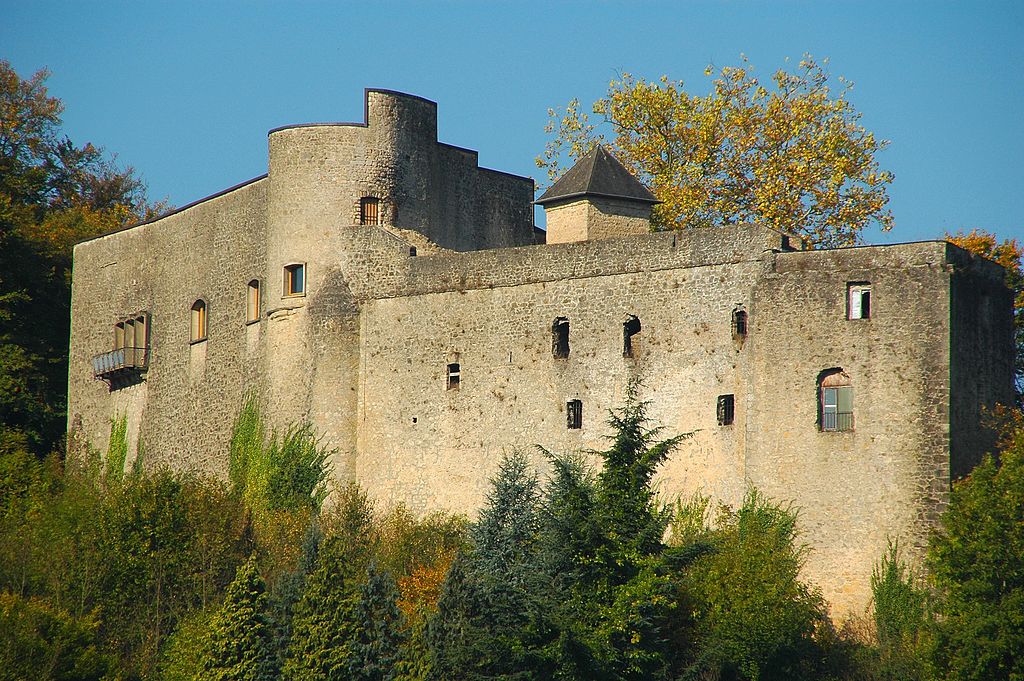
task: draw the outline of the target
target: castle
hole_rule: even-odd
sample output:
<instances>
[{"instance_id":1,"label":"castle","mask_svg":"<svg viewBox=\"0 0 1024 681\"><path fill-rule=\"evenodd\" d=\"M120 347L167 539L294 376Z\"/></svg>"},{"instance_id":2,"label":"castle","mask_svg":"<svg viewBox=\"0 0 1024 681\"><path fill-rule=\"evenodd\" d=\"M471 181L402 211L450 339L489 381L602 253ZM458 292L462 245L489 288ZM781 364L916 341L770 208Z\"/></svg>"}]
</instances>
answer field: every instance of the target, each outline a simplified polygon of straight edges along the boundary
<instances>
[{"instance_id":1,"label":"castle","mask_svg":"<svg viewBox=\"0 0 1024 681\"><path fill-rule=\"evenodd\" d=\"M1012 401L1011 298L1000 267L943 241L806 251L798 238L752 224L652 234L648 221L655 198L602 148L590 153L538 200L547 210L546 241L532 225L533 180L478 167L476 152L437 142L436 103L393 91L367 90L364 122L286 126L269 132L269 173L152 220L81 243L75 247L68 412L70 430L104 449L113 417L127 416L130 458L142 442L147 465L191 466L224 475L232 422L247 392L253 391L276 426L308 418L336 451L334 475L356 479L382 503L404 502L417 511L477 509L502 453L520 447L544 463L531 444L562 452L604 446L607 410L621 405L628 382L640 378L652 418L670 433L696 431L662 468L658 483L666 497L699 490L735 505L750 485L799 507L804 541L811 546L806 575L821 586L837 615L862 610L869 598L869 575L890 536L919 548L947 500L951 480L967 473L991 442L978 420L983 408Z\"/></svg>"}]
</instances>

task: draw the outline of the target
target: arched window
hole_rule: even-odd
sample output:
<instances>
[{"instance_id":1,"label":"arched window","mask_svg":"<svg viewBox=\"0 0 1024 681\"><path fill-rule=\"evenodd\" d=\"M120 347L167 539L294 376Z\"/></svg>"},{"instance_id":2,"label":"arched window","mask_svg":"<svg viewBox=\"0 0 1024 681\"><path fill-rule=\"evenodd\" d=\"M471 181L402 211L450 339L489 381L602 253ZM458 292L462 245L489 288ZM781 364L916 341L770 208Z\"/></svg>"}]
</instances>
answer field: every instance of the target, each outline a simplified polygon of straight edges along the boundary
<instances>
[{"instance_id":1,"label":"arched window","mask_svg":"<svg viewBox=\"0 0 1024 681\"><path fill-rule=\"evenodd\" d=\"M733 311L732 320L732 327L734 338L738 340L742 340L746 337L748 330L748 317L746 311L739 308Z\"/></svg>"},{"instance_id":2,"label":"arched window","mask_svg":"<svg viewBox=\"0 0 1024 681\"><path fill-rule=\"evenodd\" d=\"M246 322L252 322L259 321L261 313L260 281L256 279L249 281L247 288L246 315Z\"/></svg>"},{"instance_id":3,"label":"arched window","mask_svg":"<svg viewBox=\"0 0 1024 681\"><path fill-rule=\"evenodd\" d=\"M567 317L559 317L554 320L552 327L552 350L554 358L567 358L570 352L569 339L569 321Z\"/></svg>"},{"instance_id":4,"label":"arched window","mask_svg":"<svg viewBox=\"0 0 1024 681\"><path fill-rule=\"evenodd\" d=\"M360 224L365 225L378 225L380 220L379 207L380 200L375 197L364 197L360 199Z\"/></svg>"},{"instance_id":5,"label":"arched window","mask_svg":"<svg viewBox=\"0 0 1024 681\"><path fill-rule=\"evenodd\" d=\"M191 308L191 324L190 341L195 342L206 340L207 336L207 304L201 299L195 301Z\"/></svg>"},{"instance_id":6,"label":"arched window","mask_svg":"<svg viewBox=\"0 0 1024 681\"><path fill-rule=\"evenodd\" d=\"M285 266L284 271L284 296L301 296L305 294L305 279L304 264L295 263Z\"/></svg>"},{"instance_id":7,"label":"arched window","mask_svg":"<svg viewBox=\"0 0 1024 681\"><path fill-rule=\"evenodd\" d=\"M641 330L641 324L639 318L633 315L629 315L627 319L623 324L623 357L632 358L638 350L638 344L639 338L637 337Z\"/></svg>"},{"instance_id":8,"label":"arched window","mask_svg":"<svg viewBox=\"0 0 1024 681\"><path fill-rule=\"evenodd\" d=\"M819 418L820 430L826 432L849 431L854 430L853 395L853 386L849 375L840 368L835 368L820 372L818 381L819 403Z\"/></svg>"}]
</instances>

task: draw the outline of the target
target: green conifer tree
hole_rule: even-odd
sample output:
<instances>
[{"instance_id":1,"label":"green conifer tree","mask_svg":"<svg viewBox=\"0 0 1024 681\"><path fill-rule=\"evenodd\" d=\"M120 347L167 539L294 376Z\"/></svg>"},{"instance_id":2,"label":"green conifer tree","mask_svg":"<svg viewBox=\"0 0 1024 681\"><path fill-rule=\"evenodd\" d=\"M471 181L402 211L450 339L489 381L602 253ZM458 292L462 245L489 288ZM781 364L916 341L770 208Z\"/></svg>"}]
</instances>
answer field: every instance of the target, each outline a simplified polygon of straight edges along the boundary
<instances>
[{"instance_id":1,"label":"green conifer tree","mask_svg":"<svg viewBox=\"0 0 1024 681\"><path fill-rule=\"evenodd\" d=\"M374 562L368 568L366 580L361 590L360 598L356 611L356 638L352 644L349 662L350 678L354 681L389 681L395 677L402 646L407 638L403 629L403 617L396 603L399 596L398 588L389 573L379 570Z\"/></svg>"},{"instance_id":2,"label":"green conifer tree","mask_svg":"<svg viewBox=\"0 0 1024 681\"><path fill-rule=\"evenodd\" d=\"M428 637L433 651L433 672L437 678L492 678L515 679L550 678L553 666L548 650L558 635L549 622L551 588L542 569L537 548L539 486L524 455L513 454L502 461L478 521L471 529L472 550L455 561L449 572Z\"/></svg>"},{"instance_id":3,"label":"green conifer tree","mask_svg":"<svg viewBox=\"0 0 1024 681\"><path fill-rule=\"evenodd\" d=\"M198 678L220 681L263 681L275 678L269 643L269 632L266 619L266 605L265 586L253 555L238 571L234 580L228 588L223 606L211 624L209 636L209 645L201 673Z\"/></svg>"},{"instance_id":4,"label":"green conifer tree","mask_svg":"<svg viewBox=\"0 0 1024 681\"><path fill-rule=\"evenodd\" d=\"M295 608L287 657L283 669L283 678L289 681L329 681L346 678L352 643L356 634L356 608L359 598L357 584L345 542L336 535L324 540L320 548L317 567L308 577L304 594Z\"/></svg>"},{"instance_id":5,"label":"green conifer tree","mask_svg":"<svg viewBox=\"0 0 1024 681\"><path fill-rule=\"evenodd\" d=\"M275 591L270 601L271 646L279 668L283 667L291 641L293 621L296 607L302 597L309 574L316 568L320 544L323 538L318 519L314 516L306 532L297 569L284 574L280 577Z\"/></svg>"}]
</instances>

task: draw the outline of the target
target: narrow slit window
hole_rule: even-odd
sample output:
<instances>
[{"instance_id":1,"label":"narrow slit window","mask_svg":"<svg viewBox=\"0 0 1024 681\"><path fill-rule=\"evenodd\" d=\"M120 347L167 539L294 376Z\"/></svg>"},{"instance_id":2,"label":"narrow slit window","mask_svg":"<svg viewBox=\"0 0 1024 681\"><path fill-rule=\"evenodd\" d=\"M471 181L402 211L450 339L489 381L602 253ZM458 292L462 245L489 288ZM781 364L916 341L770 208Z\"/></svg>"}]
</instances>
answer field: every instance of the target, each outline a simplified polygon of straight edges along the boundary
<instances>
[{"instance_id":1,"label":"narrow slit window","mask_svg":"<svg viewBox=\"0 0 1024 681\"><path fill-rule=\"evenodd\" d=\"M641 324L639 318L633 315L629 315L628 319L623 323L623 356L629 358L635 357L639 347L639 334L641 330Z\"/></svg>"},{"instance_id":2,"label":"narrow slit window","mask_svg":"<svg viewBox=\"0 0 1024 681\"><path fill-rule=\"evenodd\" d=\"M207 339L207 304L202 299L195 301L191 309L191 329L190 338L193 343Z\"/></svg>"},{"instance_id":3,"label":"narrow slit window","mask_svg":"<svg viewBox=\"0 0 1024 681\"><path fill-rule=\"evenodd\" d=\"M252 322L259 321L261 313L260 284L259 280L254 279L248 283L247 290L246 315L246 322Z\"/></svg>"},{"instance_id":4,"label":"narrow slit window","mask_svg":"<svg viewBox=\"0 0 1024 681\"><path fill-rule=\"evenodd\" d=\"M447 390L458 390L460 386L461 378L460 364L456 363L447 364Z\"/></svg>"},{"instance_id":5,"label":"narrow slit window","mask_svg":"<svg viewBox=\"0 0 1024 681\"><path fill-rule=\"evenodd\" d=\"M557 317L553 323L552 328L552 350L554 358L567 358L570 352L569 339L569 321L567 317Z\"/></svg>"},{"instance_id":6,"label":"narrow slit window","mask_svg":"<svg viewBox=\"0 0 1024 681\"><path fill-rule=\"evenodd\" d=\"M379 199L374 197L363 197L360 201L360 224L365 225L379 225Z\"/></svg>"},{"instance_id":7,"label":"narrow slit window","mask_svg":"<svg viewBox=\"0 0 1024 681\"><path fill-rule=\"evenodd\" d=\"M735 406L734 395L728 394L718 396L717 401L717 416L718 424L724 426L733 425L735 418Z\"/></svg>"},{"instance_id":8,"label":"narrow slit window","mask_svg":"<svg viewBox=\"0 0 1024 681\"><path fill-rule=\"evenodd\" d=\"M582 414L583 406L581 400L571 400L566 403L567 429L582 429Z\"/></svg>"},{"instance_id":9,"label":"narrow slit window","mask_svg":"<svg viewBox=\"0 0 1024 681\"><path fill-rule=\"evenodd\" d=\"M303 264L292 264L286 266L284 270L284 296L300 296L305 294L305 273Z\"/></svg>"},{"instance_id":10,"label":"narrow slit window","mask_svg":"<svg viewBox=\"0 0 1024 681\"><path fill-rule=\"evenodd\" d=\"M871 285L867 282L857 282L848 284L848 319L852 320L861 319L871 319Z\"/></svg>"},{"instance_id":11,"label":"narrow slit window","mask_svg":"<svg viewBox=\"0 0 1024 681\"><path fill-rule=\"evenodd\" d=\"M748 332L748 317L747 312L741 309L738 309L733 312L733 335L737 340L741 340L745 338Z\"/></svg>"}]
</instances>

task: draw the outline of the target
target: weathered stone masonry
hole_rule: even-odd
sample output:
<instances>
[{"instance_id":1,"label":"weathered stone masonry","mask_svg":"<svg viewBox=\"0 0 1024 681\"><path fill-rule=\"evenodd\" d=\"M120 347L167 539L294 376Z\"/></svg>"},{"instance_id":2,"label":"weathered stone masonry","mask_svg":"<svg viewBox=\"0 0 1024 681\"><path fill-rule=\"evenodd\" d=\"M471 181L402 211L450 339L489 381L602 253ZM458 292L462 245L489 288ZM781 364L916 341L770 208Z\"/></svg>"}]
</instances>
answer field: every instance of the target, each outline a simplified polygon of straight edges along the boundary
<instances>
[{"instance_id":1,"label":"weathered stone masonry","mask_svg":"<svg viewBox=\"0 0 1024 681\"><path fill-rule=\"evenodd\" d=\"M623 178L614 159L600 157L540 199L549 211L549 244L533 245L532 180L476 167L476 153L436 142L436 104L400 93L368 90L364 123L294 126L271 131L269 174L153 221L80 244L75 249L68 426L103 450L114 415L128 415L130 443L144 442L146 465L190 466L224 475L232 420L246 391L256 391L275 425L309 418L338 451L333 467L338 478L356 478L381 502L472 512L481 503L490 475L504 452L538 443L556 451L602 447L607 410L620 404L628 381L640 378L654 418L673 432L697 431L665 465L658 482L666 496L700 490L735 504L750 485L800 506L804 539L813 547L806 574L823 587L838 615L866 605L871 565L893 535L919 548L946 500L951 479L966 473L991 441L979 425L979 409L1012 399L1011 301L999 267L942 241L819 251L793 250L799 240L755 225L673 233L640 233L654 198ZM149 313L148 362L136 367L113 351L113 325L138 312ZM839 423L823 404L822 375L840 376L853 405ZM207 303L206 338L190 342L190 310L197 299ZM868 318L850 319L851 283L871 290ZM260 281L259 321L246 323L247 282ZM302 294L284 295L284 267L302 267ZM568 320L568 356L555 357L553 323ZM362 198L379 206L378 224L360 224ZM732 424L720 425L720 398L732 395ZM580 401L580 428L569 428L568 403ZM624 357L624 323L640 325ZM733 321L738 310L746 314L746 334L737 333ZM112 354L97 378L92 358Z\"/></svg>"}]
</instances>

